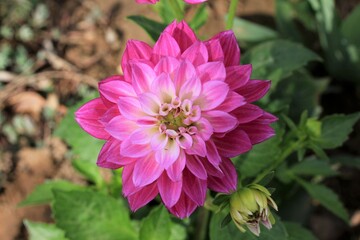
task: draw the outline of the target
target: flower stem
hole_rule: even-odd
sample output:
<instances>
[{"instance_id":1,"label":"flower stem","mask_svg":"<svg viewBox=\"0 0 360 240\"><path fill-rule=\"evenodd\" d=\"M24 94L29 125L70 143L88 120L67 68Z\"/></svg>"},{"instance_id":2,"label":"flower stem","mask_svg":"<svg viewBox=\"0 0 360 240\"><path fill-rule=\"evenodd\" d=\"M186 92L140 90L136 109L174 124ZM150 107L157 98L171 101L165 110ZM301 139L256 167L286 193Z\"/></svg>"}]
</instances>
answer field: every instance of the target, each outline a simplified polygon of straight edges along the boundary
<instances>
[{"instance_id":1,"label":"flower stem","mask_svg":"<svg viewBox=\"0 0 360 240\"><path fill-rule=\"evenodd\" d=\"M195 239L202 240L203 240L207 239L208 225L209 218L210 216L210 212L205 208L203 207L199 209L199 212L197 218L197 230L195 235Z\"/></svg>"},{"instance_id":2,"label":"flower stem","mask_svg":"<svg viewBox=\"0 0 360 240\"><path fill-rule=\"evenodd\" d=\"M184 17L183 9L182 9L177 0L171 0L169 1L173 12L174 13L177 20L179 21L183 19Z\"/></svg>"},{"instance_id":3,"label":"flower stem","mask_svg":"<svg viewBox=\"0 0 360 240\"><path fill-rule=\"evenodd\" d=\"M231 0L230 6L229 8L227 21L226 25L226 29L232 29L233 25L234 19L235 16L238 3L239 0Z\"/></svg>"}]
</instances>

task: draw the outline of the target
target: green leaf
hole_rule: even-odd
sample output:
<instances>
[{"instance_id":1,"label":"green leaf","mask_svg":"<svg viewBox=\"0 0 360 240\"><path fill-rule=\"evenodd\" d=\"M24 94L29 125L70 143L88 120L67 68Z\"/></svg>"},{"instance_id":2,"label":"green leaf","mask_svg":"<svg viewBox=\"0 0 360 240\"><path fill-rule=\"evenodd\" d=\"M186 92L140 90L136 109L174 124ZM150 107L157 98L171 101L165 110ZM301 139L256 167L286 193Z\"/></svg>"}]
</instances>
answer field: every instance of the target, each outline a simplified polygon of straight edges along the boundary
<instances>
[{"instance_id":1,"label":"green leaf","mask_svg":"<svg viewBox=\"0 0 360 240\"><path fill-rule=\"evenodd\" d=\"M290 222L284 222L284 224L289 235L288 240L305 240L303 239L310 240L315 240L317 239L311 232L300 225L301 224Z\"/></svg>"},{"instance_id":2,"label":"green leaf","mask_svg":"<svg viewBox=\"0 0 360 240\"><path fill-rule=\"evenodd\" d=\"M100 187L104 186L105 182L101 175L98 167L96 164L85 161L79 160L74 160L72 163L72 164L76 170L86 177L89 180L95 183L97 185L96 186Z\"/></svg>"},{"instance_id":3,"label":"green leaf","mask_svg":"<svg viewBox=\"0 0 360 240\"><path fill-rule=\"evenodd\" d=\"M269 40L273 39L278 38L278 36L277 32L267 27L243 19L237 18L234 19L234 24L232 29L234 32L237 39L241 42L245 44L258 43Z\"/></svg>"},{"instance_id":4,"label":"green leaf","mask_svg":"<svg viewBox=\"0 0 360 240\"><path fill-rule=\"evenodd\" d=\"M205 4L201 4L199 8L197 10L193 18L189 23L190 27L196 31L205 24L208 18L208 16L207 9Z\"/></svg>"},{"instance_id":5,"label":"green leaf","mask_svg":"<svg viewBox=\"0 0 360 240\"><path fill-rule=\"evenodd\" d=\"M307 182L299 178L295 178L296 181L302 185L311 197L318 201L326 208L340 218L346 222L348 222L349 218L348 214L345 208L337 195L330 189L323 185L312 183Z\"/></svg>"},{"instance_id":6,"label":"green leaf","mask_svg":"<svg viewBox=\"0 0 360 240\"><path fill-rule=\"evenodd\" d=\"M92 96L85 99L74 106L68 109L68 113L55 130L54 135L58 136L67 142L72 148L72 152L76 155L76 159L87 161L94 163L96 162L99 153L104 141L95 138L91 136L82 129L76 122L74 116L74 112L81 106L86 102L90 100L96 96Z\"/></svg>"},{"instance_id":7,"label":"green leaf","mask_svg":"<svg viewBox=\"0 0 360 240\"><path fill-rule=\"evenodd\" d=\"M275 18L277 27L282 36L293 41L301 42L302 41L302 37L294 21L296 15L293 2L286 0L276 0L275 10L276 10Z\"/></svg>"},{"instance_id":8,"label":"green leaf","mask_svg":"<svg viewBox=\"0 0 360 240\"><path fill-rule=\"evenodd\" d=\"M274 40L258 45L247 52L242 56L243 63L251 63L253 67L252 78L257 79L271 79L272 81L273 89L280 80L290 76L292 72L306 65L308 62L321 59L313 52L299 44L284 40Z\"/></svg>"},{"instance_id":9,"label":"green leaf","mask_svg":"<svg viewBox=\"0 0 360 240\"><path fill-rule=\"evenodd\" d=\"M172 1L160 1L155 5L153 6L157 11L159 15L162 19L165 25L170 23L179 16L181 15L184 16L185 5L184 1L180 0L174 0ZM177 6L173 4L177 4L178 8L174 6Z\"/></svg>"},{"instance_id":10,"label":"green leaf","mask_svg":"<svg viewBox=\"0 0 360 240\"><path fill-rule=\"evenodd\" d=\"M66 236L71 240L123 240L137 239L137 233L134 229L131 223L128 210L121 201L97 192L87 191L78 191L66 192L58 190L54 191L55 200L53 206L53 211L57 226L61 228L66 232Z\"/></svg>"},{"instance_id":11,"label":"green leaf","mask_svg":"<svg viewBox=\"0 0 360 240\"><path fill-rule=\"evenodd\" d=\"M170 234L169 240L185 240L187 238L187 234L186 230L184 226L179 224L174 224L173 222L171 229L171 236Z\"/></svg>"},{"instance_id":12,"label":"green leaf","mask_svg":"<svg viewBox=\"0 0 360 240\"><path fill-rule=\"evenodd\" d=\"M360 158L358 157L347 155L342 155L338 156L334 156L330 158L330 161L335 164L338 163L339 163L346 166L355 167L359 169L360 169Z\"/></svg>"},{"instance_id":13,"label":"green leaf","mask_svg":"<svg viewBox=\"0 0 360 240\"><path fill-rule=\"evenodd\" d=\"M67 240L67 238L65 238L65 234L63 230L59 229L56 225L52 224L39 223L33 222L26 220L24 220L24 224L29 234L29 240Z\"/></svg>"},{"instance_id":14,"label":"green leaf","mask_svg":"<svg viewBox=\"0 0 360 240\"><path fill-rule=\"evenodd\" d=\"M273 226L273 228L269 230L260 224L260 236L258 237L253 234L248 230L244 233L240 232L240 231L232 221L227 225L221 228L221 224L226 215L228 214L224 211L219 213L212 215L210 223L210 230L209 234L210 236L210 240L231 240L235 239L248 240L287 240L288 235L286 231L285 227L279 218L275 215L276 222Z\"/></svg>"},{"instance_id":15,"label":"green leaf","mask_svg":"<svg viewBox=\"0 0 360 240\"><path fill-rule=\"evenodd\" d=\"M156 41L159 37L161 33L165 28L167 25L160 23L150 19L143 16L128 16L129 19L133 21L145 30L154 41Z\"/></svg>"},{"instance_id":16,"label":"green leaf","mask_svg":"<svg viewBox=\"0 0 360 240\"><path fill-rule=\"evenodd\" d=\"M64 180L55 180L53 181L48 181L40 185L36 186L35 190L27 196L25 200L24 200L18 205L20 206L37 205L42 204L46 204L52 202L54 198L53 191L54 189L66 191L79 190L84 189L84 187L80 186Z\"/></svg>"},{"instance_id":17,"label":"green leaf","mask_svg":"<svg viewBox=\"0 0 360 240\"><path fill-rule=\"evenodd\" d=\"M159 207L154 208L147 217L143 219L142 224L140 231L140 240L168 240L171 234L171 225L172 225L169 214L166 209L162 206L157 206Z\"/></svg>"},{"instance_id":18,"label":"green leaf","mask_svg":"<svg viewBox=\"0 0 360 240\"><path fill-rule=\"evenodd\" d=\"M342 23L341 30L345 37L354 44L356 44L359 49L360 47L360 32L358 31L354 31L354 29L357 29L360 21L360 5L358 5L347 17Z\"/></svg>"},{"instance_id":19,"label":"green leaf","mask_svg":"<svg viewBox=\"0 0 360 240\"><path fill-rule=\"evenodd\" d=\"M322 121L321 137L312 139L314 143L318 144L321 147L325 149L330 149L335 148L340 146L347 140L349 135L353 129L353 125L358 121L360 117L360 113L354 113L349 115L337 114L325 117Z\"/></svg>"},{"instance_id":20,"label":"green leaf","mask_svg":"<svg viewBox=\"0 0 360 240\"><path fill-rule=\"evenodd\" d=\"M306 159L303 161L292 166L289 170L293 173L297 175L307 175L314 176L318 175L325 176L333 176L337 174L337 172L336 171L332 169L330 165L324 161L321 161L313 158L311 159Z\"/></svg>"}]
</instances>

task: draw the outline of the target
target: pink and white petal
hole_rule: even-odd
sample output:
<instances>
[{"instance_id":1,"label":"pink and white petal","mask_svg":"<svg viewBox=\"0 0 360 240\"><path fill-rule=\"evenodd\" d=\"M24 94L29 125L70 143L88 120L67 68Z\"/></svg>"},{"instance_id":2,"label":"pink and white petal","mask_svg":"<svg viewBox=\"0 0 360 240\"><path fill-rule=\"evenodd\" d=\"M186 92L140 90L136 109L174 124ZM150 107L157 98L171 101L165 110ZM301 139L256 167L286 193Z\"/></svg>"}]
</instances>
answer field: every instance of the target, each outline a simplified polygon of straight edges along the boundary
<instances>
[{"instance_id":1,"label":"pink and white petal","mask_svg":"<svg viewBox=\"0 0 360 240\"><path fill-rule=\"evenodd\" d=\"M172 78L174 75L174 71L179 68L180 63L178 59L177 58L168 56L169 57L164 57L160 59L160 60L156 65L154 69L155 73L158 75L160 75L162 73L166 73L170 75Z\"/></svg>"},{"instance_id":2,"label":"pink and white petal","mask_svg":"<svg viewBox=\"0 0 360 240\"><path fill-rule=\"evenodd\" d=\"M220 156L214 143L212 140L210 140L206 142L207 154L207 156L208 162L212 164L215 168L219 168L218 167L221 161L221 156Z\"/></svg>"},{"instance_id":3,"label":"pink and white petal","mask_svg":"<svg viewBox=\"0 0 360 240\"><path fill-rule=\"evenodd\" d=\"M132 72L132 85L136 93L139 94L150 91L150 87L156 76L156 75L152 67L151 68L148 64L141 62L136 62L132 61L130 64Z\"/></svg>"},{"instance_id":4,"label":"pink and white petal","mask_svg":"<svg viewBox=\"0 0 360 240\"><path fill-rule=\"evenodd\" d=\"M180 56L181 52L180 48L176 40L169 33L164 31L160 36L153 48L152 60L156 65L162 57L168 57L166 56L174 57L176 58Z\"/></svg>"},{"instance_id":5,"label":"pink and white petal","mask_svg":"<svg viewBox=\"0 0 360 240\"><path fill-rule=\"evenodd\" d=\"M148 116L141 116L143 117L139 117L136 121L137 124L141 126L154 126L158 123L158 119L156 117Z\"/></svg>"},{"instance_id":6,"label":"pink and white petal","mask_svg":"<svg viewBox=\"0 0 360 240\"><path fill-rule=\"evenodd\" d=\"M160 177L157 182L159 192L163 202L166 207L169 208L173 207L178 201L180 197L182 190L182 180L177 181L173 181L169 178L165 172L160 176Z\"/></svg>"},{"instance_id":7,"label":"pink and white petal","mask_svg":"<svg viewBox=\"0 0 360 240\"><path fill-rule=\"evenodd\" d=\"M179 92L179 96L182 101L186 99L193 100L197 98L200 95L202 88L200 79L196 77L195 77L188 79L181 87Z\"/></svg>"},{"instance_id":8,"label":"pink and white petal","mask_svg":"<svg viewBox=\"0 0 360 240\"><path fill-rule=\"evenodd\" d=\"M110 141L106 141L101 150L98 157L97 164L99 167L113 169L117 169L123 166L120 162L120 157L121 159L120 152L120 144L122 143L113 139L108 140Z\"/></svg>"},{"instance_id":9,"label":"pink and white petal","mask_svg":"<svg viewBox=\"0 0 360 240\"><path fill-rule=\"evenodd\" d=\"M135 162L132 163L124 166L124 167L122 171L122 191L124 196L126 197L135 193L141 189L140 187L136 187L134 184L132 179Z\"/></svg>"},{"instance_id":10,"label":"pink and white petal","mask_svg":"<svg viewBox=\"0 0 360 240\"><path fill-rule=\"evenodd\" d=\"M215 62L219 61L222 62L224 61L224 53L221 46L219 39L212 39L204 42L207 48L209 57L209 62Z\"/></svg>"},{"instance_id":11,"label":"pink and white petal","mask_svg":"<svg viewBox=\"0 0 360 240\"><path fill-rule=\"evenodd\" d=\"M198 205L189 197L183 192L182 193L177 203L171 208L169 210L171 213L181 219L189 217L195 210Z\"/></svg>"},{"instance_id":12,"label":"pink and white petal","mask_svg":"<svg viewBox=\"0 0 360 240\"><path fill-rule=\"evenodd\" d=\"M233 91L230 90L224 101L217 107L214 109L219 110L226 112L230 112L235 109L240 107L246 104L245 98L242 96Z\"/></svg>"},{"instance_id":13,"label":"pink and white petal","mask_svg":"<svg viewBox=\"0 0 360 240\"><path fill-rule=\"evenodd\" d=\"M218 178L220 177L209 176L208 181L208 185L209 189L210 189L217 192L226 193L230 193L236 190L237 188L237 175L235 167L231 160L227 158L223 158L221 163L220 166L221 170L225 173L227 173L223 175L223 177Z\"/></svg>"},{"instance_id":14,"label":"pink and white petal","mask_svg":"<svg viewBox=\"0 0 360 240\"><path fill-rule=\"evenodd\" d=\"M120 97L118 101L118 105L121 115L130 120L136 121L140 118L146 116L146 115L147 114L143 113L141 105L138 99L137 98L129 97Z\"/></svg>"},{"instance_id":15,"label":"pink and white petal","mask_svg":"<svg viewBox=\"0 0 360 240\"><path fill-rule=\"evenodd\" d=\"M246 134L247 133L239 128L236 129L228 133L222 138L215 138L214 136L213 140L217 148L220 155L226 157L233 157L237 156L242 153L244 153L252 149L252 145L249 136Z\"/></svg>"},{"instance_id":16,"label":"pink and white petal","mask_svg":"<svg viewBox=\"0 0 360 240\"><path fill-rule=\"evenodd\" d=\"M133 88L129 83L124 81L122 76L114 76L99 83L99 91L101 96L107 100L113 103L117 103L119 97L123 97L130 96L134 97L137 95L136 94Z\"/></svg>"},{"instance_id":17,"label":"pink and white petal","mask_svg":"<svg viewBox=\"0 0 360 240\"><path fill-rule=\"evenodd\" d=\"M201 138L205 141L207 141L212 135L214 131L213 127L209 121L206 118L202 117L198 122L197 120L196 126L199 134Z\"/></svg>"},{"instance_id":18,"label":"pink and white petal","mask_svg":"<svg viewBox=\"0 0 360 240\"><path fill-rule=\"evenodd\" d=\"M270 89L271 83L270 81L258 80L251 80L244 86L236 90L236 92L245 97L246 101L250 103L251 103L258 100L264 96L268 91Z\"/></svg>"},{"instance_id":19,"label":"pink and white petal","mask_svg":"<svg viewBox=\"0 0 360 240\"><path fill-rule=\"evenodd\" d=\"M196 70L192 63L186 60L182 61L181 61L178 69L175 73L175 77L174 81L175 85L175 90L176 88L177 93L179 93L180 87L184 85L186 81L195 77L196 77Z\"/></svg>"},{"instance_id":20,"label":"pink and white petal","mask_svg":"<svg viewBox=\"0 0 360 240\"><path fill-rule=\"evenodd\" d=\"M221 111L217 110L212 110L214 111L210 111L203 113L203 115L210 123L213 128L214 132L218 132L222 133L223 132L227 132L233 129L237 126L238 122L238 120L232 115L226 112Z\"/></svg>"},{"instance_id":21,"label":"pink and white petal","mask_svg":"<svg viewBox=\"0 0 360 240\"><path fill-rule=\"evenodd\" d=\"M240 128L246 132L249 137L252 144L256 144L264 141L270 138L275 135L275 130L268 125L264 124L255 124L250 122L250 123L239 125L239 129Z\"/></svg>"},{"instance_id":22,"label":"pink and white petal","mask_svg":"<svg viewBox=\"0 0 360 240\"><path fill-rule=\"evenodd\" d=\"M129 204L130 207L132 211L135 211L144 206L152 200L158 195L158 190L156 182L142 188L137 192L127 197Z\"/></svg>"},{"instance_id":23,"label":"pink and white petal","mask_svg":"<svg viewBox=\"0 0 360 240\"><path fill-rule=\"evenodd\" d=\"M231 90L235 90L241 87L242 87L248 83L250 79L252 71L252 67L251 63L246 65L242 65L232 66L226 68L226 78L225 82L227 82Z\"/></svg>"},{"instance_id":24,"label":"pink and white petal","mask_svg":"<svg viewBox=\"0 0 360 240\"><path fill-rule=\"evenodd\" d=\"M149 154L152 150L150 146L146 144L145 145L133 144L130 138L131 137L128 137L122 142L120 150L120 153L122 156L134 158L143 157Z\"/></svg>"},{"instance_id":25,"label":"pink and white petal","mask_svg":"<svg viewBox=\"0 0 360 240\"><path fill-rule=\"evenodd\" d=\"M207 178L207 173L205 168L202 163L196 156L188 155L187 158L186 164L186 168L196 177L200 179L206 180Z\"/></svg>"},{"instance_id":26,"label":"pink and white petal","mask_svg":"<svg viewBox=\"0 0 360 240\"><path fill-rule=\"evenodd\" d=\"M122 58L122 68L124 72L125 78L126 79L131 79L131 72L127 71L126 71L129 61L134 60L144 59L145 60L150 60L152 49L149 45L144 42L135 40L130 40L126 43L126 47Z\"/></svg>"},{"instance_id":27,"label":"pink and white petal","mask_svg":"<svg viewBox=\"0 0 360 240\"><path fill-rule=\"evenodd\" d=\"M131 133L130 137L130 141L134 144L138 144L142 145L145 144L149 144L153 135L154 134L159 131L158 130L157 127L151 127L145 126L147 127L142 127L137 129Z\"/></svg>"},{"instance_id":28,"label":"pink and white petal","mask_svg":"<svg viewBox=\"0 0 360 240\"><path fill-rule=\"evenodd\" d=\"M208 62L197 67L197 71L200 79L202 83L204 83L215 80L218 81L225 81L226 75L226 71L223 62Z\"/></svg>"},{"instance_id":29,"label":"pink and white petal","mask_svg":"<svg viewBox=\"0 0 360 240\"><path fill-rule=\"evenodd\" d=\"M171 165L166 169L166 171L169 177L172 181L178 181L180 180L182 176L182 172L185 167L186 161L186 156L184 152L182 151L181 150L178 159Z\"/></svg>"},{"instance_id":30,"label":"pink and white petal","mask_svg":"<svg viewBox=\"0 0 360 240\"><path fill-rule=\"evenodd\" d=\"M101 122L100 120L103 116L106 111L107 111L107 107L103 104L103 101L99 97L88 102L80 107L75 113L75 119L82 129L94 137L105 140L109 138L110 137L109 133L105 131L104 126Z\"/></svg>"},{"instance_id":31,"label":"pink and white petal","mask_svg":"<svg viewBox=\"0 0 360 240\"><path fill-rule=\"evenodd\" d=\"M221 81L210 81L205 83L204 82L201 95L197 100L197 101L201 107L202 111L206 111L211 110L215 108L221 104L225 99L228 93L229 89L228 85L225 83Z\"/></svg>"},{"instance_id":32,"label":"pink and white petal","mask_svg":"<svg viewBox=\"0 0 360 240\"><path fill-rule=\"evenodd\" d=\"M263 116L264 112L261 108L255 105L251 104L247 104L243 106L242 106L230 113L235 116L240 124L247 123L259 118L259 117Z\"/></svg>"},{"instance_id":33,"label":"pink and white petal","mask_svg":"<svg viewBox=\"0 0 360 240\"><path fill-rule=\"evenodd\" d=\"M168 142L168 136L164 133L159 132L154 134L151 140L151 147L153 151L163 150L167 144Z\"/></svg>"},{"instance_id":34,"label":"pink and white petal","mask_svg":"<svg viewBox=\"0 0 360 240\"><path fill-rule=\"evenodd\" d=\"M179 146L184 149L187 149L192 147L193 141L192 137L188 134L186 133L184 133L182 134L176 138L176 141Z\"/></svg>"},{"instance_id":35,"label":"pink and white petal","mask_svg":"<svg viewBox=\"0 0 360 240\"><path fill-rule=\"evenodd\" d=\"M177 42L180 48L181 52L183 52L196 41L197 41L197 38L195 34L185 21L182 21L178 23L177 23L175 19L164 31L169 33Z\"/></svg>"},{"instance_id":36,"label":"pink and white petal","mask_svg":"<svg viewBox=\"0 0 360 240\"><path fill-rule=\"evenodd\" d=\"M207 62L208 62L208 53L205 44L200 41L197 41L184 51L181 56L184 59L186 59L191 62L194 66L198 66Z\"/></svg>"},{"instance_id":37,"label":"pink and white petal","mask_svg":"<svg viewBox=\"0 0 360 240\"><path fill-rule=\"evenodd\" d=\"M189 170L185 169L183 172L183 190L197 205L201 206L204 204L206 197L207 186L207 182L206 180L200 179L193 175Z\"/></svg>"},{"instance_id":38,"label":"pink and white petal","mask_svg":"<svg viewBox=\"0 0 360 240\"><path fill-rule=\"evenodd\" d=\"M218 34L211 39L219 39L222 49L224 53L224 62L225 66L229 66L238 65L240 61L240 49L237 42L236 38L233 32L234 31L228 30L230 31L225 31Z\"/></svg>"},{"instance_id":39,"label":"pink and white petal","mask_svg":"<svg viewBox=\"0 0 360 240\"><path fill-rule=\"evenodd\" d=\"M138 127L135 122L132 121L120 115L120 116L115 117L105 126L105 130L113 137L120 140L124 140L134 131L138 128Z\"/></svg>"},{"instance_id":40,"label":"pink and white petal","mask_svg":"<svg viewBox=\"0 0 360 240\"><path fill-rule=\"evenodd\" d=\"M159 165L163 167L165 169L169 168L178 158L180 154L180 148L176 142L175 140L169 138L169 139L165 148L161 149L158 150L155 154L155 158Z\"/></svg>"},{"instance_id":41,"label":"pink and white petal","mask_svg":"<svg viewBox=\"0 0 360 240\"><path fill-rule=\"evenodd\" d=\"M152 116L156 116L159 114L161 103L160 99L154 94L149 92L138 95L140 96L139 97L139 101L141 105L143 112L147 113L147 114Z\"/></svg>"},{"instance_id":42,"label":"pink and white petal","mask_svg":"<svg viewBox=\"0 0 360 240\"><path fill-rule=\"evenodd\" d=\"M165 73L162 73L155 79L151 87L151 91L160 97L161 103L170 103L172 99L176 97L176 92L173 80L171 79L169 74Z\"/></svg>"},{"instance_id":43,"label":"pink and white petal","mask_svg":"<svg viewBox=\"0 0 360 240\"><path fill-rule=\"evenodd\" d=\"M188 154L193 155L198 155L202 157L205 157L206 155L206 146L204 141L200 136L194 135L193 138L193 143L192 148L187 149L184 151Z\"/></svg>"},{"instance_id":44,"label":"pink and white petal","mask_svg":"<svg viewBox=\"0 0 360 240\"><path fill-rule=\"evenodd\" d=\"M137 160L135 163L132 179L135 186L139 187L143 187L157 180L164 171L164 168L160 165L159 165L155 159L153 154L149 154L149 155L143 158Z\"/></svg>"}]
</instances>

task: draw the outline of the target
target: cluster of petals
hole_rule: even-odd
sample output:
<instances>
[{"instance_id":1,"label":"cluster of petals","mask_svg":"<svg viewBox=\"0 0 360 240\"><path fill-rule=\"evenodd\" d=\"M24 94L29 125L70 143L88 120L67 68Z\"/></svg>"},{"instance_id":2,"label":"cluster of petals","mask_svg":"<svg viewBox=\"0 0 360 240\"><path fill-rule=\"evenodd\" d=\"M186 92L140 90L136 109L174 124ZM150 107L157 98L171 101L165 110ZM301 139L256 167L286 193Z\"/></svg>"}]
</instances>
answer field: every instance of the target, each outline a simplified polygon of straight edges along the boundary
<instances>
[{"instance_id":1,"label":"cluster of petals","mask_svg":"<svg viewBox=\"0 0 360 240\"><path fill-rule=\"evenodd\" d=\"M136 0L137 3L142 4L154 4L158 2L160 0ZM206 1L208 0L185 0L183 1L189 4L198 4ZM169 0L165 0L167 1Z\"/></svg>"},{"instance_id":2,"label":"cluster of petals","mask_svg":"<svg viewBox=\"0 0 360 240\"><path fill-rule=\"evenodd\" d=\"M170 212L180 218L188 217L198 206L204 205L207 188L217 192L228 193L235 191L237 187L237 174L231 158L250 150L253 145L263 141L274 135L273 129L268 125L277 119L252 103L265 95L270 86L270 81L250 80L252 65L239 65L240 51L235 37L232 31L225 31L204 42L199 40L189 26L183 21L171 23L163 32L153 47L141 41L132 40L128 42L121 63L124 74L110 77L99 83L100 97L85 104L76 113L76 120L85 131L97 138L106 140L98 158L98 166L114 169L123 167L122 179L123 183L123 194L128 200L131 209L135 211L159 195Z\"/></svg>"}]
</instances>

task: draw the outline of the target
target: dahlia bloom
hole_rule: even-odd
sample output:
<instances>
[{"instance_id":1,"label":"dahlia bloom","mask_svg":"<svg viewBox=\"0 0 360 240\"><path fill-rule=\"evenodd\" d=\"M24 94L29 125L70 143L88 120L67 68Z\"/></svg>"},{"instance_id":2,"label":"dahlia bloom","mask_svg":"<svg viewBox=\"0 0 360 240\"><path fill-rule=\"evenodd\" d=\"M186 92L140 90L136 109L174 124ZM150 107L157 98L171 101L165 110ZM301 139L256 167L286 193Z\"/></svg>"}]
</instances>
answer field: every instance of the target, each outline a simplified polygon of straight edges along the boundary
<instances>
[{"instance_id":1,"label":"dahlia bloom","mask_svg":"<svg viewBox=\"0 0 360 240\"><path fill-rule=\"evenodd\" d=\"M99 155L97 164L101 167L115 169L123 167L123 194L128 199L130 208L134 211L145 205L159 194L164 204L171 213L181 218L189 216L197 207L204 204L207 188L217 192L227 193L235 191L237 187L237 173L230 158L250 150L252 146L274 135L273 129L268 125L277 119L252 103L264 96L270 86L270 81L250 80L252 65L239 65L240 51L235 37L232 31L225 31L204 42L200 41L189 26L183 21L171 23L163 32L153 47L141 41L132 40L128 42L121 63L124 74L110 77L99 83L100 97L85 104L76 113L76 119L80 126L92 136L106 141Z\"/></svg>"},{"instance_id":2,"label":"dahlia bloom","mask_svg":"<svg viewBox=\"0 0 360 240\"><path fill-rule=\"evenodd\" d=\"M137 3L144 4L154 4L160 0L136 0ZM185 0L183 1L189 4L196 4L201 3L206 1L208 0Z\"/></svg>"}]
</instances>

